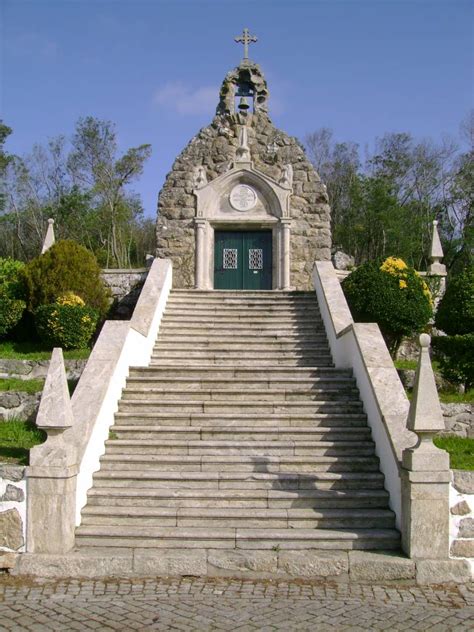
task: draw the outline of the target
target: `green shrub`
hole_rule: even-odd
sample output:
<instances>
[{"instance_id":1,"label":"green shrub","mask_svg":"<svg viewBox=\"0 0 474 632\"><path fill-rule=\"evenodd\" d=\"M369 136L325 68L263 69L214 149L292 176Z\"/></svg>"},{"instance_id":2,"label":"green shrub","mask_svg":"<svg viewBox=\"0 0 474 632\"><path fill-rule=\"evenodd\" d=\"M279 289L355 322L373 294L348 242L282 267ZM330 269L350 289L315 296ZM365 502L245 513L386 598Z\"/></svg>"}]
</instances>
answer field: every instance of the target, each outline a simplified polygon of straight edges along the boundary
<instances>
[{"instance_id":1,"label":"green shrub","mask_svg":"<svg viewBox=\"0 0 474 632\"><path fill-rule=\"evenodd\" d=\"M449 381L464 385L466 391L474 385L474 267L470 266L457 276L449 280L445 294L440 302L435 319L436 327L446 332L448 336L440 336L433 339L433 345L439 364L442 376Z\"/></svg>"},{"instance_id":2,"label":"green shrub","mask_svg":"<svg viewBox=\"0 0 474 632\"><path fill-rule=\"evenodd\" d=\"M400 259L391 257L383 261L368 262L360 266L343 281L342 287L355 321L362 322L377 322L392 355L394 358L403 337L412 335L424 329L432 315L431 295L426 284L420 276Z\"/></svg>"},{"instance_id":3,"label":"green shrub","mask_svg":"<svg viewBox=\"0 0 474 632\"><path fill-rule=\"evenodd\" d=\"M26 265L22 262L9 258L0 258L0 290L2 294L14 299L22 299L22 285L20 279L20 274Z\"/></svg>"},{"instance_id":4,"label":"green shrub","mask_svg":"<svg viewBox=\"0 0 474 632\"><path fill-rule=\"evenodd\" d=\"M96 329L99 316L97 311L84 305L82 301L68 301L61 297L55 304L39 306L35 313L35 321L37 330L40 337L45 343L54 346L59 346L65 349L78 349L87 347Z\"/></svg>"},{"instance_id":5,"label":"green shrub","mask_svg":"<svg viewBox=\"0 0 474 632\"><path fill-rule=\"evenodd\" d=\"M471 266L455 277L449 280L445 293L439 304L435 319L435 326L449 335L460 335L474 333L474 266Z\"/></svg>"},{"instance_id":6,"label":"green shrub","mask_svg":"<svg viewBox=\"0 0 474 632\"><path fill-rule=\"evenodd\" d=\"M24 301L10 298L0 293L0 337L5 336L20 320L25 309L26 305Z\"/></svg>"},{"instance_id":7,"label":"green shrub","mask_svg":"<svg viewBox=\"0 0 474 632\"><path fill-rule=\"evenodd\" d=\"M20 300L21 294L21 283L19 279L20 272L24 267L24 263L8 258L0 258L0 337L5 336L20 320L25 309L26 305L24 301Z\"/></svg>"},{"instance_id":8,"label":"green shrub","mask_svg":"<svg viewBox=\"0 0 474 632\"><path fill-rule=\"evenodd\" d=\"M73 241L64 240L57 242L47 251L27 264L22 273L25 295L28 309L34 312L39 306L52 304L57 297L71 291L81 297L87 305L97 310L102 318L107 313L109 305L109 293L100 277L100 269L93 254L85 248Z\"/></svg>"},{"instance_id":9,"label":"green shrub","mask_svg":"<svg viewBox=\"0 0 474 632\"><path fill-rule=\"evenodd\" d=\"M451 336L441 336L433 337L432 341L441 374L447 380L454 383L464 385L466 391L474 386L474 333Z\"/></svg>"}]
</instances>

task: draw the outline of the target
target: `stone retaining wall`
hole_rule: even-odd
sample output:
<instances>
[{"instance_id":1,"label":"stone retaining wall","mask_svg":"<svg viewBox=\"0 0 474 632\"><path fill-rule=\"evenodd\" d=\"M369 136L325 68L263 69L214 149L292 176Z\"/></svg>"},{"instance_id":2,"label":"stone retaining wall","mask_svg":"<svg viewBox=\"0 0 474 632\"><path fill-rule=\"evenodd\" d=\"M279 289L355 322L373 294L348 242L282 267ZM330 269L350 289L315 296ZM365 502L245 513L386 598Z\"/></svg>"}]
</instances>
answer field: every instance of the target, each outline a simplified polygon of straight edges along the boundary
<instances>
[{"instance_id":1,"label":"stone retaining wall","mask_svg":"<svg viewBox=\"0 0 474 632\"><path fill-rule=\"evenodd\" d=\"M450 493L450 505L451 509L450 524L450 553L452 557L461 558L469 558L471 565L474 571L474 471L452 470L452 481Z\"/></svg>"},{"instance_id":2,"label":"stone retaining wall","mask_svg":"<svg viewBox=\"0 0 474 632\"><path fill-rule=\"evenodd\" d=\"M28 380L31 379L45 379L48 371L50 360L28 360L6 359L0 358L0 378L16 378ZM87 358L82 360L65 360L67 378L71 380L78 380L87 362Z\"/></svg>"},{"instance_id":3,"label":"stone retaining wall","mask_svg":"<svg viewBox=\"0 0 474 632\"><path fill-rule=\"evenodd\" d=\"M26 470L24 466L0 464L0 569L13 568L17 554L25 550L26 520Z\"/></svg>"}]
</instances>

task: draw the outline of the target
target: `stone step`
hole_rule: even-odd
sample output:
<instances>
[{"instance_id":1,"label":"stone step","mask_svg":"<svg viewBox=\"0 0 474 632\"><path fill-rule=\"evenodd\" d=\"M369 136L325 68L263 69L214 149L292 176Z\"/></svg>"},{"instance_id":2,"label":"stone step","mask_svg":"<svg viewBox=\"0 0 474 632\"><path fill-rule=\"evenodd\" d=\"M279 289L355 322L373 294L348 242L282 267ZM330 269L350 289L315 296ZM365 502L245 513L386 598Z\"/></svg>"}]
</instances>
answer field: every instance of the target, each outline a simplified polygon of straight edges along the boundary
<instances>
[{"instance_id":1,"label":"stone step","mask_svg":"<svg viewBox=\"0 0 474 632\"><path fill-rule=\"evenodd\" d=\"M77 531L78 542L83 546L142 548L178 548L182 549L207 548L276 550L285 549L306 549L341 550L364 549L397 549L401 546L398 532L392 529L262 529L240 528L201 528L136 526L95 526L80 526Z\"/></svg>"},{"instance_id":2,"label":"stone step","mask_svg":"<svg viewBox=\"0 0 474 632\"><path fill-rule=\"evenodd\" d=\"M152 366L144 367L131 367L129 373L130 377L141 376L180 377L207 378L223 378L232 380L241 378L250 379L259 379L288 378L301 380L336 378L352 378L352 372L347 369L336 368L332 366L328 367L313 366L301 367L266 367L261 371L252 366L242 366L238 367L226 366L218 367L205 363L189 365L185 362L178 367L171 367L157 363Z\"/></svg>"},{"instance_id":3,"label":"stone step","mask_svg":"<svg viewBox=\"0 0 474 632\"><path fill-rule=\"evenodd\" d=\"M216 352L223 353L232 352L249 351L253 354L264 352L264 354L277 352L292 353L303 355L309 353L322 353L327 355L329 351L328 343L324 341L314 341L310 343L273 341L248 343L232 340L206 341L196 340L193 344L183 342L176 337L174 340L163 340L159 338L153 349L153 355L165 354L169 351L181 351L189 353L200 352Z\"/></svg>"},{"instance_id":4,"label":"stone step","mask_svg":"<svg viewBox=\"0 0 474 632\"><path fill-rule=\"evenodd\" d=\"M289 367L306 367L318 365L323 368L333 366L333 364L331 356L291 357L292 356L270 357L262 358L261 355L253 358L245 357L241 355L222 354L218 353L214 355L210 352L207 356L187 357L183 354L173 356L169 354L165 357L161 355L157 356L152 356L150 363L150 367L154 367L156 364L164 366L174 366L178 368L185 362L187 366L200 366L203 362L210 363L216 366L229 366L237 368L241 366L247 366L251 365L255 370L263 370L268 367L282 366Z\"/></svg>"},{"instance_id":5,"label":"stone step","mask_svg":"<svg viewBox=\"0 0 474 632\"><path fill-rule=\"evenodd\" d=\"M274 430L270 428L232 426L228 427L212 426L203 427L197 426L162 426L151 424L136 424L128 425L116 422L111 429L119 439L124 438L135 433L151 433L154 439L207 441L212 440L225 441L232 440L259 441L263 439L267 442L276 441L287 441L298 442L366 440L370 439L372 433L368 427L344 428L322 428L316 429L308 427L281 427ZM113 445L115 439L110 441Z\"/></svg>"},{"instance_id":6,"label":"stone step","mask_svg":"<svg viewBox=\"0 0 474 632\"><path fill-rule=\"evenodd\" d=\"M367 456L363 457L355 456L344 457L318 456L279 456L205 455L157 455L152 448L144 448L129 441L112 441L107 444L107 453L100 458L106 468L118 463L125 469L135 469L139 467L159 466L160 471L205 472L214 471L237 472L265 472L270 473L301 474L315 472L344 472L348 473L367 472L379 472L379 459L375 456Z\"/></svg>"},{"instance_id":7,"label":"stone step","mask_svg":"<svg viewBox=\"0 0 474 632\"><path fill-rule=\"evenodd\" d=\"M138 489L131 487L121 487L103 485L102 487L94 486L88 493L88 504L106 506L189 507L201 508L236 507L301 508L324 509L383 509L388 507L388 494L384 489L364 490L335 490L313 489L305 490L259 489L211 489L198 487L189 489L167 487L148 489Z\"/></svg>"},{"instance_id":8,"label":"stone step","mask_svg":"<svg viewBox=\"0 0 474 632\"><path fill-rule=\"evenodd\" d=\"M208 389L163 388L155 387L131 387L127 386L122 395L123 400L147 400L147 403L154 402L161 402L165 400L224 401L231 405L240 401L248 402L279 401L338 401L344 404L349 401L358 401L357 397L358 393L357 389L350 388L338 389L314 389L309 391L284 389L239 389L235 388L229 389L220 389L216 388Z\"/></svg>"},{"instance_id":9,"label":"stone step","mask_svg":"<svg viewBox=\"0 0 474 632\"><path fill-rule=\"evenodd\" d=\"M238 331L234 331L229 342L252 345L257 345L273 343L291 343L296 345L317 344L327 343L327 338L325 332L312 331L301 333L294 332L290 333L283 332L279 335L273 330L269 329L257 334L242 334ZM189 344L192 346L196 343L207 343L211 344L222 343L222 333L217 329L210 329L204 332L202 328L198 328L191 334L181 334L181 328L170 331L168 330L160 330L159 339L161 343L178 341L183 344Z\"/></svg>"},{"instance_id":10,"label":"stone step","mask_svg":"<svg viewBox=\"0 0 474 632\"><path fill-rule=\"evenodd\" d=\"M144 469L118 469L112 468L102 469L94 475L94 484L95 488L105 487L132 488L136 490L151 489L199 489L209 491L232 489L238 490L267 489L290 491L311 490L351 490L360 491L383 490L383 477L380 473L366 472L347 473L321 472L312 472L304 475L295 473L246 472L237 471L206 471L202 472L188 471L172 471L148 468Z\"/></svg>"},{"instance_id":11,"label":"stone step","mask_svg":"<svg viewBox=\"0 0 474 632\"><path fill-rule=\"evenodd\" d=\"M160 324L160 335L179 335L192 336L196 335L209 336L219 336L224 337L242 336L249 337L253 335L256 337L273 336L277 337L290 336L294 336L305 337L324 333L322 329L312 325L308 326L287 325L283 327L277 327L272 324L262 324L257 327L245 323L223 324L209 322L205 324L201 323L190 324L192 323L169 322Z\"/></svg>"},{"instance_id":12,"label":"stone step","mask_svg":"<svg viewBox=\"0 0 474 632\"><path fill-rule=\"evenodd\" d=\"M372 440L355 440L283 441L279 440L269 441L258 439L251 441L239 440L195 440L163 439L150 428L141 431L133 427L132 436L126 439L138 441L142 444L141 449L153 448L155 454L167 454L236 455L258 455L262 456L281 455L315 455L371 455L375 452ZM116 431L124 436L125 432ZM113 439L110 441L117 441L120 439Z\"/></svg>"},{"instance_id":13,"label":"stone step","mask_svg":"<svg viewBox=\"0 0 474 632\"><path fill-rule=\"evenodd\" d=\"M154 348L152 354L152 358L172 358L189 359L200 358L205 361L212 361L220 358L225 359L238 358L242 360L247 360L250 364L255 360L263 359L268 360L294 360L314 358L319 360L323 358L333 362L327 345L312 346L307 348L287 349L272 345L265 348L263 345L259 348L254 347L250 348L244 345L230 345L226 348L218 349L214 347L204 347L200 348L197 346L190 349L186 346L175 343L170 347L164 346L158 343Z\"/></svg>"},{"instance_id":14,"label":"stone step","mask_svg":"<svg viewBox=\"0 0 474 632\"><path fill-rule=\"evenodd\" d=\"M268 315L298 315L302 314L320 316L320 312L316 303L287 305L277 304L260 305L251 303L245 306L232 305L217 303L213 305L208 303L197 303L190 302L176 304L168 303L165 310L164 315L169 316L194 314L215 316L213 315L228 315L237 316L250 314L264 317Z\"/></svg>"},{"instance_id":15,"label":"stone step","mask_svg":"<svg viewBox=\"0 0 474 632\"><path fill-rule=\"evenodd\" d=\"M362 403L358 400L342 402L338 401L322 400L316 402L279 400L275 401L243 401L228 403L219 401L181 400L161 400L157 402L127 399L123 396L119 403L119 412L132 411L137 412L168 412L209 413L217 414L224 413L237 414L244 413L257 415L264 414L290 414L294 415L305 414L315 414L325 412L333 412L337 414L342 414L356 412L362 412Z\"/></svg>"},{"instance_id":16,"label":"stone step","mask_svg":"<svg viewBox=\"0 0 474 632\"><path fill-rule=\"evenodd\" d=\"M330 377L317 379L271 377L241 378L217 377L209 378L200 376L180 377L141 375L128 377L126 381L126 388L172 389L187 390L224 389L235 391L243 389L247 391L259 391L272 389L289 390L296 392L304 391L309 392L318 391L324 388L331 390L337 389L344 390L355 388L355 379L350 377L334 378Z\"/></svg>"},{"instance_id":17,"label":"stone step","mask_svg":"<svg viewBox=\"0 0 474 632\"><path fill-rule=\"evenodd\" d=\"M249 313L234 316L217 314L211 317L204 315L196 314L190 310L189 314L177 315L169 316L165 313L162 318L163 325L167 325L174 324L175 326L181 324L190 325L195 324L202 324L208 327L218 325L227 325L227 327L232 327L237 325L268 328L268 327L281 328L288 326L299 326L301 325L321 330L322 326L322 322L320 318L305 314L269 315L256 316L256 315Z\"/></svg>"},{"instance_id":18,"label":"stone step","mask_svg":"<svg viewBox=\"0 0 474 632\"><path fill-rule=\"evenodd\" d=\"M317 529L365 529L374 528L393 529L396 523L393 512L386 509L340 510L286 509L247 508L191 508L169 507L116 507L93 505L83 509L81 526L99 525L171 527L224 528Z\"/></svg>"},{"instance_id":19,"label":"stone step","mask_svg":"<svg viewBox=\"0 0 474 632\"><path fill-rule=\"evenodd\" d=\"M164 426L198 426L204 428L215 426L222 428L227 427L244 427L259 428L276 431L280 427L297 428L301 427L314 429L323 428L341 429L348 427L365 427L367 422L365 413L349 413L345 414L331 413L305 414L296 415L284 414L261 414L257 416L252 414L245 414L223 413L216 415L206 413L162 412L148 412L144 413L126 412L117 412L115 416L115 424L131 425L154 424Z\"/></svg>"}]
</instances>

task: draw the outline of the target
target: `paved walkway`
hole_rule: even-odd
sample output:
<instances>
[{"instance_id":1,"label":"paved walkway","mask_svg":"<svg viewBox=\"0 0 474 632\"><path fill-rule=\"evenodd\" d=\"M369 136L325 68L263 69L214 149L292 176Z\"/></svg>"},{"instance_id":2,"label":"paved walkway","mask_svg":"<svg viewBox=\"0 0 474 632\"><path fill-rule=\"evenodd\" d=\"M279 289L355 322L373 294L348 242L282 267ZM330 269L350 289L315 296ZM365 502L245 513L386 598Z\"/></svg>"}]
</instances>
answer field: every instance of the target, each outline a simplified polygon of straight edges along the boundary
<instances>
[{"instance_id":1,"label":"paved walkway","mask_svg":"<svg viewBox=\"0 0 474 632\"><path fill-rule=\"evenodd\" d=\"M421 587L414 585L366 585L319 582L251 581L247 580L182 578L178 579L86 580L28 580L3 575L0 579L0 630L64 631L81 630L172 630L189 631L228 630L233 632L282 630L304 632L346 630L474 630L474 586Z\"/></svg>"}]
</instances>

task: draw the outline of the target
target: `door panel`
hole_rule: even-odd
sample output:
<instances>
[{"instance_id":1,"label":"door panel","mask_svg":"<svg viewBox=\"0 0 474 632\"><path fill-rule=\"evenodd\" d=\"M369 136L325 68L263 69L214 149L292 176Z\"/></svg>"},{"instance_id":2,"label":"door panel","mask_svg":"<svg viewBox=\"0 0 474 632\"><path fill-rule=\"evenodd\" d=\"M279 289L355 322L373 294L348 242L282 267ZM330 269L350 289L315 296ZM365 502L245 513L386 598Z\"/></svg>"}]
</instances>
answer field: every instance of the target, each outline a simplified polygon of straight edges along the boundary
<instances>
[{"instance_id":1,"label":"door panel","mask_svg":"<svg viewBox=\"0 0 474 632\"><path fill-rule=\"evenodd\" d=\"M271 231L250 232L236 231L215 231L215 256L214 285L215 289L272 289L272 236Z\"/></svg>"}]
</instances>

